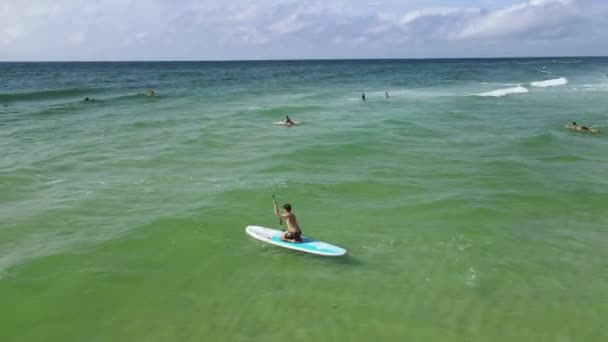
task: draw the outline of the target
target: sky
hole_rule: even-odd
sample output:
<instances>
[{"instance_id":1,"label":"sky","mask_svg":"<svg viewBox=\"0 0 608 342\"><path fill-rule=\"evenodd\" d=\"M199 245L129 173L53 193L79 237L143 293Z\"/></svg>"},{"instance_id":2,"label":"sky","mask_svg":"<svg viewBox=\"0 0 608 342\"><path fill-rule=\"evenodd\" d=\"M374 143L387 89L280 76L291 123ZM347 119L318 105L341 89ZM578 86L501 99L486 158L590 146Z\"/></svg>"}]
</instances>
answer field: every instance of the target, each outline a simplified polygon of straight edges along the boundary
<instances>
[{"instance_id":1,"label":"sky","mask_svg":"<svg viewBox=\"0 0 608 342\"><path fill-rule=\"evenodd\" d=\"M608 55L608 0L298 0L214 0L0 0L0 61L113 60L206 60L376 58L444 58L532 56L573 56Z\"/></svg>"}]
</instances>

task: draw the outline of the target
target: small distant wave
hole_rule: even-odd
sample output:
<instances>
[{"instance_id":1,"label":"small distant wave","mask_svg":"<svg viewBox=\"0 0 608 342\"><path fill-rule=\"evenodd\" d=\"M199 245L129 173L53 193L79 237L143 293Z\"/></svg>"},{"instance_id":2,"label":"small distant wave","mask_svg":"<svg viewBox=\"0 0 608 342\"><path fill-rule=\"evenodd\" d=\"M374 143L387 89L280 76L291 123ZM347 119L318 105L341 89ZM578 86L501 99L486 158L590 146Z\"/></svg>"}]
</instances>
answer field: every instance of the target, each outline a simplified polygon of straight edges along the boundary
<instances>
[{"instance_id":1,"label":"small distant wave","mask_svg":"<svg viewBox=\"0 0 608 342\"><path fill-rule=\"evenodd\" d=\"M65 179L54 179L56 180L49 181L44 184L51 185L60 183L65 182Z\"/></svg>"},{"instance_id":2,"label":"small distant wave","mask_svg":"<svg viewBox=\"0 0 608 342\"><path fill-rule=\"evenodd\" d=\"M319 110L323 107L314 105L292 106L282 106L278 106L270 107L265 107L257 111L257 113L265 116L280 117L284 117L284 115L294 115L306 112L315 111Z\"/></svg>"},{"instance_id":3,"label":"small distant wave","mask_svg":"<svg viewBox=\"0 0 608 342\"><path fill-rule=\"evenodd\" d=\"M558 60L552 60L552 63L563 64L578 64L582 62L582 60L578 59L574 60L566 59L562 59Z\"/></svg>"},{"instance_id":4,"label":"small distant wave","mask_svg":"<svg viewBox=\"0 0 608 342\"><path fill-rule=\"evenodd\" d=\"M604 91L608 90L608 83L600 83L596 84L586 84L582 85L582 90L585 91L593 92L594 91ZM577 90L579 89L575 88L573 89Z\"/></svg>"},{"instance_id":5,"label":"small distant wave","mask_svg":"<svg viewBox=\"0 0 608 342\"><path fill-rule=\"evenodd\" d=\"M553 79L542 81L531 82L530 85L534 87L539 87L543 88L548 87L565 85L568 84L568 80L564 77L560 77L560 78Z\"/></svg>"},{"instance_id":6,"label":"small distant wave","mask_svg":"<svg viewBox=\"0 0 608 342\"><path fill-rule=\"evenodd\" d=\"M558 141L559 137L557 133L553 131L538 131L536 132L531 132L525 136L520 137L516 144L527 151L530 151L527 149L532 148L537 149L553 144Z\"/></svg>"},{"instance_id":7,"label":"small distant wave","mask_svg":"<svg viewBox=\"0 0 608 342\"><path fill-rule=\"evenodd\" d=\"M522 94L530 92L525 87L521 86L517 86L515 87L505 88L487 92L476 94L473 95L475 96L486 97L503 97L512 94Z\"/></svg>"},{"instance_id":8,"label":"small distant wave","mask_svg":"<svg viewBox=\"0 0 608 342\"><path fill-rule=\"evenodd\" d=\"M91 88L87 89L79 88L74 89L52 90L45 90L29 92L20 92L4 93L0 94L0 101L4 102L23 101L33 101L50 99L70 97L79 97L89 95L93 92L99 91L104 89L97 89Z\"/></svg>"},{"instance_id":9,"label":"small distant wave","mask_svg":"<svg viewBox=\"0 0 608 342\"><path fill-rule=\"evenodd\" d=\"M96 97L92 99L95 100L91 103L104 103L125 102L132 102L137 100L141 101L158 100L164 97L159 95L152 96L148 96L144 93L124 93L126 94L115 95L104 97L98 98ZM78 98L77 103L82 103L84 102Z\"/></svg>"}]
</instances>

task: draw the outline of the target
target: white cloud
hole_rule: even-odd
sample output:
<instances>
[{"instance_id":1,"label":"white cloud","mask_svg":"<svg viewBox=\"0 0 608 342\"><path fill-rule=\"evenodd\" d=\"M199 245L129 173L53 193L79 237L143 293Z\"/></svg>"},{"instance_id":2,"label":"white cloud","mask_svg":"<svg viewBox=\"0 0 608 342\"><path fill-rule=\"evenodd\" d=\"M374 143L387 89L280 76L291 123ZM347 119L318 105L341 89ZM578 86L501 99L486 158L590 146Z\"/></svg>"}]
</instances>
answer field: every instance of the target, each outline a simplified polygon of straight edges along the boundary
<instances>
[{"instance_id":1,"label":"white cloud","mask_svg":"<svg viewBox=\"0 0 608 342\"><path fill-rule=\"evenodd\" d=\"M444 17L456 15L470 14L475 13L479 13L481 10L474 8L464 8L444 7L430 8L419 9L412 11L408 12L400 19L400 24L405 25L411 24L417 20L429 17Z\"/></svg>"},{"instance_id":2,"label":"white cloud","mask_svg":"<svg viewBox=\"0 0 608 342\"><path fill-rule=\"evenodd\" d=\"M464 39L491 39L529 34L533 36L545 36L567 34L568 32L564 30L564 26L569 20L576 19L579 14L577 10L571 6L571 1L567 0L533 0L526 3L520 3L509 6L502 9L484 14L472 19L461 31L451 36L451 38Z\"/></svg>"},{"instance_id":3,"label":"white cloud","mask_svg":"<svg viewBox=\"0 0 608 342\"><path fill-rule=\"evenodd\" d=\"M9 44L15 42L22 35L24 31L22 27L18 26L9 26L11 27L6 27L3 31L1 38L0 36L0 41L4 44Z\"/></svg>"},{"instance_id":4,"label":"white cloud","mask_svg":"<svg viewBox=\"0 0 608 342\"><path fill-rule=\"evenodd\" d=\"M252 20L259 16L258 10L256 6L252 5L250 5L238 11L233 15L228 18L231 20L233 20L237 22L244 22Z\"/></svg>"},{"instance_id":5,"label":"white cloud","mask_svg":"<svg viewBox=\"0 0 608 342\"><path fill-rule=\"evenodd\" d=\"M446 56L504 54L536 54L544 48L564 54L583 54L588 51L608 53L608 0L412 0L408 1L392 0L376 1L354 0L312 0L304 2L295 0L225 0L221 2L210 0L99 0L95 1L71 0L38 0L16 1L0 0L0 60L15 59L40 59L40 50L49 59L98 59L100 50L111 59L161 59L292 58L297 56L318 57L375 57Z\"/></svg>"},{"instance_id":6,"label":"white cloud","mask_svg":"<svg viewBox=\"0 0 608 342\"><path fill-rule=\"evenodd\" d=\"M135 39L137 40L141 40L147 37L148 35L148 33L146 32L139 32L135 34Z\"/></svg>"},{"instance_id":7,"label":"white cloud","mask_svg":"<svg viewBox=\"0 0 608 342\"><path fill-rule=\"evenodd\" d=\"M84 42L86 38L86 34L83 32L75 32L69 35L69 42L73 44L80 44Z\"/></svg>"},{"instance_id":8,"label":"white cloud","mask_svg":"<svg viewBox=\"0 0 608 342\"><path fill-rule=\"evenodd\" d=\"M570 3L573 1L569 0L531 0L530 3L530 5L535 6L544 6L548 4L554 3L558 3L564 5L572 4Z\"/></svg>"},{"instance_id":9,"label":"white cloud","mask_svg":"<svg viewBox=\"0 0 608 342\"><path fill-rule=\"evenodd\" d=\"M280 19L269 26L270 31L280 34L286 34L293 33L299 31L305 27L305 23L298 20L298 14L293 13L288 16Z\"/></svg>"}]
</instances>

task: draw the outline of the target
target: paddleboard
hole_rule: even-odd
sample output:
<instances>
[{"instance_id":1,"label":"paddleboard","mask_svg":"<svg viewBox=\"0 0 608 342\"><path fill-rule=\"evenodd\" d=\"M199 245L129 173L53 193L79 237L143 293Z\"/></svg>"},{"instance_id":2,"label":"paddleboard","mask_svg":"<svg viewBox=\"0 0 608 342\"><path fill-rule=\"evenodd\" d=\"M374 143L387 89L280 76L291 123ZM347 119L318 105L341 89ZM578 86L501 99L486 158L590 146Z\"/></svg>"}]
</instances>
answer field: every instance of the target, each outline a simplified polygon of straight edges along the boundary
<instances>
[{"instance_id":1,"label":"paddleboard","mask_svg":"<svg viewBox=\"0 0 608 342\"><path fill-rule=\"evenodd\" d=\"M285 121L276 121L272 123L276 125L289 126L298 125L302 123L303 122L297 121L293 121L293 124L291 125L285 123Z\"/></svg>"},{"instance_id":2,"label":"paddleboard","mask_svg":"<svg viewBox=\"0 0 608 342\"><path fill-rule=\"evenodd\" d=\"M336 257L345 255L347 251L344 249L337 246L302 236L302 243L294 243L283 241L279 237L284 233L281 231L259 226L250 225L245 228L247 234L256 239L277 246L313 254L325 256L332 256Z\"/></svg>"}]
</instances>

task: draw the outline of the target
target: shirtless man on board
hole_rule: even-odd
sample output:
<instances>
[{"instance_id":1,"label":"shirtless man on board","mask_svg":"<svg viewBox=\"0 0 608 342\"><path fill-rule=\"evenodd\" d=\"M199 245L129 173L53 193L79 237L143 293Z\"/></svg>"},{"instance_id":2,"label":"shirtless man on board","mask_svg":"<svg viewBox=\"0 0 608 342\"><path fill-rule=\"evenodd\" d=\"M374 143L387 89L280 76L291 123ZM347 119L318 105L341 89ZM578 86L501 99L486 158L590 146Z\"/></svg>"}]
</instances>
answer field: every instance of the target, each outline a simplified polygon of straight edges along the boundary
<instances>
[{"instance_id":1,"label":"shirtless man on board","mask_svg":"<svg viewBox=\"0 0 608 342\"><path fill-rule=\"evenodd\" d=\"M281 222L285 222L287 226L286 232L281 235L280 238L282 241L286 241L294 243L298 243L302 242L301 234L302 234L301 230L298 225L295 215L291 211L292 209L290 204L285 204L283 207L284 210L282 214L279 212L276 201L273 200L274 210L274 215L279 218Z\"/></svg>"}]
</instances>

